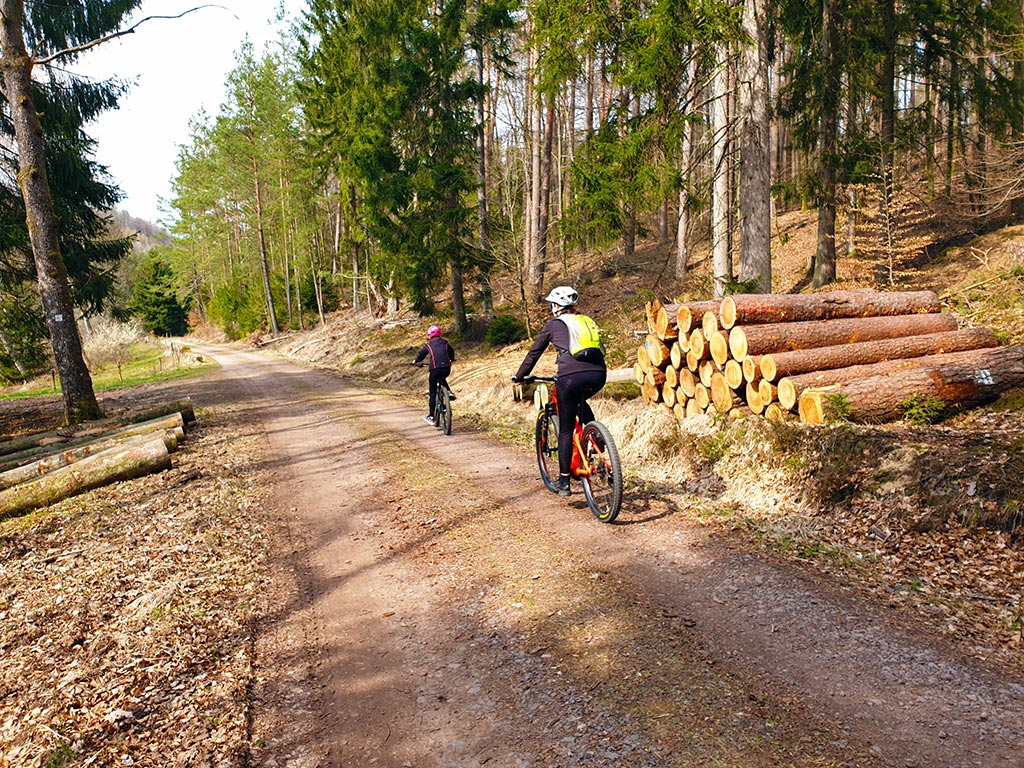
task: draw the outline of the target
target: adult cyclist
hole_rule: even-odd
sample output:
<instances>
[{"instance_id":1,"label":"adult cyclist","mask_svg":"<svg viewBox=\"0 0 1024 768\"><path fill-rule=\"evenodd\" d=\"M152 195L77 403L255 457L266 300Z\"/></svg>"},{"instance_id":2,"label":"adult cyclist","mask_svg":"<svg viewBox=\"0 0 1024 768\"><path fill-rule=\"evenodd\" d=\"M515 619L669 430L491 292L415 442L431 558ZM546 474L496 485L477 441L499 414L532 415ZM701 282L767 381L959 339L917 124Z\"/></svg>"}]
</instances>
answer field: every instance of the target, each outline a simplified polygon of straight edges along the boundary
<instances>
[{"instance_id":1,"label":"adult cyclist","mask_svg":"<svg viewBox=\"0 0 1024 768\"><path fill-rule=\"evenodd\" d=\"M557 371L556 391L559 407L559 434L558 438L559 478L555 489L558 495L571 496L570 483L573 435L577 417L583 425L595 419L594 414L587 400L603 388L607 377L607 370L598 328L591 318L577 311L578 292L571 287L561 286L553 289L544 300L550 304L553 317L541 330L512 380L519 383L529 374L549 344L555 347Z\"/></svg>"}]
</instances>

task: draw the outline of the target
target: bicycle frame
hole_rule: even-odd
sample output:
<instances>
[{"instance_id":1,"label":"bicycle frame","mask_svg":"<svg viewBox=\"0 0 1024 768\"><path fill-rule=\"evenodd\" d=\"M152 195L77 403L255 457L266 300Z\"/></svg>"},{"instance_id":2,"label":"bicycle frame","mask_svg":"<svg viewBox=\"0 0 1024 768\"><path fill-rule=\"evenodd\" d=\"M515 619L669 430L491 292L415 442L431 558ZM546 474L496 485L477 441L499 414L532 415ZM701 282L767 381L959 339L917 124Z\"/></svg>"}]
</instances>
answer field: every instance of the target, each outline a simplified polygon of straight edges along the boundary
<instances>
[{"instance_id":1,"label":"bicycle frame","mask_svg":"<svg viewBox=\"0 0 1024 768\"><path fill-rule=\"evenodd\" d=\"M570 475L581 481L588 506L598 520L609 524L616 519L621 505L623 488L621 464L614 441L606 426L596 420L583 425L577 413L571 442ZM559 405L557 391L545 389L546 397L539 396L540 390L535 391L535 402L539 411L535 434L537 457L541 478L549 490L557 490L553 485L561 468L553 463L556 453L560 456L557 437L560 430ZM527 381L557 382L557 377L529 377Z\"/></svg>"},{"instance_id":2,"label":"bicycle frame","mask_svg":"<svg viewBox=\"0 0 1024 768\"><path fill-rule=\"evenodd\" d=\"M571 471L573 476L580 477L589 476L593 474L594 468L587 459L583 450L581 441L583 426L578 417L576 417L573 438L573 448L571 462ZM550 391L552 395L548 405L553 406L554 412L557 417L558 413L558 408L557 391L553 386Z\"/></svg>"}]
</instances>

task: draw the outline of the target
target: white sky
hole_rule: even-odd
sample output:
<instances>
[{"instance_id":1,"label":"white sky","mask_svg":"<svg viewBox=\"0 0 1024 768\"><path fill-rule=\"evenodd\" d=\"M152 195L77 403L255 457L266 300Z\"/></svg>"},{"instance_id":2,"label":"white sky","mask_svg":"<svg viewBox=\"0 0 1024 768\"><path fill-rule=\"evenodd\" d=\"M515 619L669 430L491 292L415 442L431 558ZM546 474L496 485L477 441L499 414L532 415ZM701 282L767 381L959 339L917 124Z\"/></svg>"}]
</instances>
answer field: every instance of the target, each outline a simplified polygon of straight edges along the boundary
<instances>
[{"instance_id":1,"label":"white sky","mask_svg":"<svg viewBox=\"0 0 1024 768\"><path fill-rule=\"evenodd\" d=\"M305 0L215 0L216 5L195 11L179 19L152 19L132 33L84 53L73 68L78 73L98 78L115 77L135 83L121 100L119 109L106 113L85 129L97 141L96 160L107 167L111 177L125 195L118 207L137 217L156 223L168 217L170 187L180 146L189 143L189 121L203 109L214 116L224 100L224 81L247 34L259 56L266 42L278 39L280 27L273 21L282 3L288 18L294 18L306 5ZM147 16L173 16L205 4L202 0L146 0L128 25Z\"/></svg>"}]
</instances>

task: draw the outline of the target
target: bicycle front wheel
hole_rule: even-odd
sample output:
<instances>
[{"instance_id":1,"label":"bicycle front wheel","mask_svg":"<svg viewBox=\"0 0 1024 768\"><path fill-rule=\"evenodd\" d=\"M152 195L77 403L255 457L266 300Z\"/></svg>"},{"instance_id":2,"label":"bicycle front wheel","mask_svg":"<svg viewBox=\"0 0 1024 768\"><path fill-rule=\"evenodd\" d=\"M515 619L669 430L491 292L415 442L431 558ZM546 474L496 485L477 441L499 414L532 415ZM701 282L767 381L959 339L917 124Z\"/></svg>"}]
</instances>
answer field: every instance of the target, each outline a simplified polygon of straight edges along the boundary
<instances>
[{"instance_id":1,"label":"bicycle front wheel","mask_svg":"<svg viewBox=\"0 0 1024 768\"><path fill-rule=\"evenodd\" d=\"M612 523L619 513L623 492L623 482L620 459L614 442L608 429L601 422L593 421L583 426L581 444L584 457L592 469L591 474L581 478L584 491L589 507L597 519L606 523Z\"/></svg>"},{"instance_id":2,"label":"bicycle front wheel","mask_svg":"<svg viewBox=\"0 0 1024 768\"><path fill-rule=\"evenodd\" d=\"M555 490L555 483L559 476L558 441L559 426L556 415L546 409L540 412L537 420L535 437L537 456L541 479L549 490Z\"/></svg>"},{"instance_id":3,"label":"bicycle front wheel","mask_svg":"<svg viewBox=\"0 0 1024 768\"><path fill-rule=\"evenodd\" d=\"M451 402L449 397L448 390L444 387L440 387L438 391L438 425L443 431L445 435L451 435L452 423Z\"/></svg>"}]
</instances>

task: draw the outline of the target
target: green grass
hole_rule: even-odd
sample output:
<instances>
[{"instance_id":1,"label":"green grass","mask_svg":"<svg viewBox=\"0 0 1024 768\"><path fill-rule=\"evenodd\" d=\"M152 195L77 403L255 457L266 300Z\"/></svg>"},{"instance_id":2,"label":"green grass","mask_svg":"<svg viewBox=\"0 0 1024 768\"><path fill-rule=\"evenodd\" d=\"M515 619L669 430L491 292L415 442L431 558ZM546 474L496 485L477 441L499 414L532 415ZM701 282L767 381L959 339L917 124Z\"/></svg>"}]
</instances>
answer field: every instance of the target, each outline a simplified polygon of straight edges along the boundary
<instances>
[{"instance_id":1,"label":"green grass","mask_svg":"<svg viewBox=\"0 0 1024 768\"><path fill-rule=\"evenodd\" d=\"M163 351L160 347L151 345L139 345L133 351L133 358L129 363L122 365L120 374L116 366L108 366L98 371L89 371L92 377L94 391L101 392L142 384L159 382L191 377L218 368L217 364L211 360L195 365L177 365L164 357ZM0 391L0 400L10 400L31 397L59 394L59 381L53 379L39 378L24 388L10 389L6 391ZM58 387L53 386L53 381L57 381Z\"/></svg>"}]
</instances>

